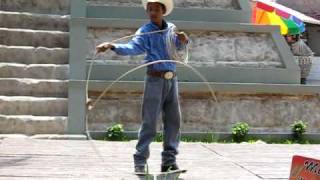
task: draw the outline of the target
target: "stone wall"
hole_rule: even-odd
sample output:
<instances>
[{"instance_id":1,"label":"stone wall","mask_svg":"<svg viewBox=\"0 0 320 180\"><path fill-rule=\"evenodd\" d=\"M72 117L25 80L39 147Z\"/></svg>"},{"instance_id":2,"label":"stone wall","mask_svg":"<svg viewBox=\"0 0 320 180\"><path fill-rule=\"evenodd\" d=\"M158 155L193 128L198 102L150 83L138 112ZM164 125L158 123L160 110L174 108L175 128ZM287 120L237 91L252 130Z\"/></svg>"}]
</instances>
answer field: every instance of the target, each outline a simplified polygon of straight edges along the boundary
<instances>
[{"instance_id":1,"label":"stone wall","mask_svg":"<svg viewBox=\"0 0 320 180\"><path fill-rule=\"evenodd\" d=\"M186 31L191 40L190 52L191 58L188 64L195 66L211 66L244 67L267 68L282 68L283 66L279 54L273 41L268 34L260 33L246 33L226 32L204 31ZM92 58L94 51L96 45L102 42L111 41L118 38L136 33L134 29L97 28L90 28L87 39L89 52L87 57L88 59ZM143 56L130 57L128 56L119 56L112 52L109 52L99 56L99 58L110 60L117 60L115 61L108 61L109 63L124 64L130 64L141 63ZM124 41L121 43L125 43L128 41Z\"/></svg>"},{"instance_id":2,"label":"stone wall","mask_svg":"<svg viewBox=\"0 0 320 180\"><path fill-rule=\"evenodd\" d=\"M219 102L214 102L207 96L203 94L193 95L182 93L180 99L182 115L182 132L205 132L209 131L220 132L230 132L230 129L235 122L240 121L246 122L250 125L252 133L263 132L273 132L290 133L290 126L294 121L301 120L307 121L309 125L308 130L309 133L320 133L320 100L318 96L308 95L309 96L300 95L262 94L218 94ZM108 98L98 102L96 107L89 113L90 130L104 130L113 123L120 123L124 124L124 128L129 131L137 131L139 127L141 119L140 113L141 109L142 97L140 93L135 93L131 94L125 93L109 94ZM160 122L160 118L158 128L161 129Z\"/></svg>"},{"instance_id":3,"label":"stone wall","mask_svg":"<svg viewBox=\"0 0 320 180\"><path fill-rule=\"evenodd\" d=\"M230 129L235 122L242 121L249 123L251 127L251 132L290 132L290 125L295 121L302 119L309 122L309 132L319 132L320 123L318 120L320 103L317 96L308 96L300 95L292 96L280 94L246 94L238 93L228 94L224 92L218 95L219 102L215 102L206 94L187 94L187 92L181 92L182 127L182 131L187 132L206 132L210 131L219 132L230 132ZM191 57L189 64L193 66L257 68L284 68L280 55L274 42L269 34L265 33L232 32L212 31L191 31L180 29L187 33L191 40L191 47L190 51ZM128 89L124 89L119 92L109 92L106 98L98 102L97 106L93 110L89 112L89 131L103 131L113 123L123 123L126 131L137 131L140 125L141 119L140 115L142 99L142 92L128 92ZM87 39L87 60L93 57L95 46L102 42L111 41L135 33L136 29L102 28L89 28ZM177 7L183 7L232 9L236 9L234 5L234 1L228 0L214 1L187 0L185 1L175 1ZM144 56L119 56L112 52L109 52L99 55L98 59L104 59L99 63L116 64L140 64ZM96 1L90 0L91 4L99 4L103 3L108 5L123 6L141 6L141 0L114 0ZM91 92L89 97L93 97L99 93ZM161 129L161 120L159 119L159 124L158 128Z\"/></svg>"},{"instance_id":4,"label":"stone wall","mask_svg":"<svg viewBox=\"0 0 320 180\"><path fill-rule=\"evenodd\" d=\"M175 7L186 8L202 8L221 9L239 9L239 6L236 0L174 0L175 6ZM142 0L90 0L89 3L93 5L101 5L120 6L134 7L138 7L142 6L141 1Z\"/></svg>"},{"instance_id":5,"label":"stone wall","mask_svg":"<svg viewBox=\"0 0 320 180\"><path fill-rule=\"evenodd\" d=\"M20 12L38 13L43 14L51 13L52 14L60 14L68 15L70 12L70 4L71 0L21 0L1 0L0 3L0 7L1 11Z\"/></svg>"}]
</instances>

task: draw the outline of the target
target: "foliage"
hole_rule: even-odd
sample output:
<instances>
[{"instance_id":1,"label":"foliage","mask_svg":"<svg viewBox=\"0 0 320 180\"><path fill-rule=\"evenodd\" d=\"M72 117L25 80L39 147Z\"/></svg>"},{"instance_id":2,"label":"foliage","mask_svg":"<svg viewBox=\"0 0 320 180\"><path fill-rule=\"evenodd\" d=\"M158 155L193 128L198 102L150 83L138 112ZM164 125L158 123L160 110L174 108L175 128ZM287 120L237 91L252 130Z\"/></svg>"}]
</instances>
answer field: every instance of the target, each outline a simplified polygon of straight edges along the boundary
<instances>
[{"instance_id":1,"label":"foliage","mask_svg":"<svg viewBox=\"0 0 320 180\"><path fill-rule=\"evenodd\" d=\"M115 141L122 141L126 139L125 136L123 126L122 124L114 124L114 125L108 128L107 129L106 136L106 140Z\"/></svg>"},{"instance_id":2,"label":"foliage","mask_svg":"<svg viewBox=\"0 0 320 180\"><path fill-rule=\"evenodd\" d=\"M249 125L247 123L243 122L238 122L232 127L231 131L232 137L235 142L241 142L245 140L245 138L247 135L249 131Z\"/></svg>"},{"instance_id":3,"label":"foliage","mask_svg":"<svg viewBox=\"0 0 320 180\"><path fill-rule=\"evenodd\" d=\"M306 132L307 128L307 123L303 122L305 121L299 120L301 121L296 121L292 124L291 125L291 130L293 134L293 138L296 140L302 140L303 134Z\"/></svg>"}]
</instances>

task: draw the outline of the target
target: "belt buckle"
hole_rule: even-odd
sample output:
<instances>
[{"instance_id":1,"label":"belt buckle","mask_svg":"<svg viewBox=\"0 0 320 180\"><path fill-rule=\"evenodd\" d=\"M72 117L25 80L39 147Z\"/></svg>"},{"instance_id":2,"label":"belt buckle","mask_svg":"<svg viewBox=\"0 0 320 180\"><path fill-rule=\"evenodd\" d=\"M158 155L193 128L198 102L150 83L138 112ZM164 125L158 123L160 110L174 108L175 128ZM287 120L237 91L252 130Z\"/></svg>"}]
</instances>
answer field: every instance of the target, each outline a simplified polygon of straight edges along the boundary
<instances>
[{"instance_id":1,"label":"belt buckle","mask_svg":"<svg viewBox=\"0 0 320 180\"><path fill-rule=\"evenodd\" d=\"M173 72L169 71L167 72L165 72L164 75L164 79L168 80L172 79L174 75Z\"/></svg>"}]
</instances>

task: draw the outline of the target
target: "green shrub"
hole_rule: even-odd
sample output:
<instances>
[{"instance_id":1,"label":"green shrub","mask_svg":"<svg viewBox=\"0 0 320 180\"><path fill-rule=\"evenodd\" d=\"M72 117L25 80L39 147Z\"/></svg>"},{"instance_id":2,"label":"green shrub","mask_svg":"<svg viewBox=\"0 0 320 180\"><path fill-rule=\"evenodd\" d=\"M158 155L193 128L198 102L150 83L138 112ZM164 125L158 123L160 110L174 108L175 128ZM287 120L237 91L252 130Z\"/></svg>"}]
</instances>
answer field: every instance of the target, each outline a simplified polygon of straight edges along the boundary
<instances>
[{"instance_id":1,"label":"green shrub","mask_svg":"<svg viewBox=\"0 0 320 180\"><path fill-rule=\"evenodd\" d=\"M303 134L306 132L307 128L307 123L306 123L301 120L300 121L296 121L292 124L291 125L291 130L293 134L293 138L296 140L302 140Z\"/></svg>"},{"instance_id":2,"label":"green shrub","mask_svg":"<svg viewBox=\"0 0 320 180\"><path fill-rule=\"evenodd\" d=\"M121 141L125 140L125 138L123 126L122 124L114 124L114 125L108 128L106 134L106 140L115 141Z\"/></svg>"},{"instance_id":3,"label":"green shrub","mask_svg":"<svg viewBox=\"0 0 320 180\"><path fill-rule=\"evenodd\" d=\"M237 142L241 142L245 140L245 138L249 131L249 125L247 123L241 122L237 122L232 128L231 132L232 134L233 141Z\"/></svg>"},{"instance_id":4,"label":"green shrub","mask_svg":"<svg viewBox=\"0 0 320 180\"><path fill-rule=\"evenodd\" d=\"M163 140L163 133L157 133L155 137L154 136L154 141L157 142L162 142Z\"/></svg>"}]
</instances>

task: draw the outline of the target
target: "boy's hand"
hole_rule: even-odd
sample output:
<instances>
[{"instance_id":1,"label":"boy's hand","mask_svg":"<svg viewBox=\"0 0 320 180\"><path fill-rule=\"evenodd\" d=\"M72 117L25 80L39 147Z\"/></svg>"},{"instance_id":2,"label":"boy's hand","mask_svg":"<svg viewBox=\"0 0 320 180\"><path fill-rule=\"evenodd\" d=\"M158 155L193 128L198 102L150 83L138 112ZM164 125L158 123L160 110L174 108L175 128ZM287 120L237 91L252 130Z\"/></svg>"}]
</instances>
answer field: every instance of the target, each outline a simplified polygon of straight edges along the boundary
<instances>
[{"instance_id":1,"label":"boy's hand","mask_svg":"<svg viewBox=\"0 0 320 180\"><path fill-rule=\"evenodd\" d=\"M92 99L88 99L86 105L88 110L91 110L93 107L93 103Z\"/></svg>"},{"instance_id":2,"label":"boy's hand","mask_svg":"<svg viewBox=\"0 0 320 180\"><path fill-rule=\"evenodd\" d=\"M177 32L176 34L181 43L186 44L188 42L188 38L186 34L187 33L181 32Z\"/></svg>"},{"instance_id":3,"label":"boy's hand","mask_svg":"<svg viewBox=\"0 0 320 180\"><path fill-rule=\"evenodd\" d=\"M109 49L114 48L114 45L113 45L108 42L106 42L101 44L97 46L96 45L96 49L97 53L104 52Z\"/></svg>"}]
</instances>

